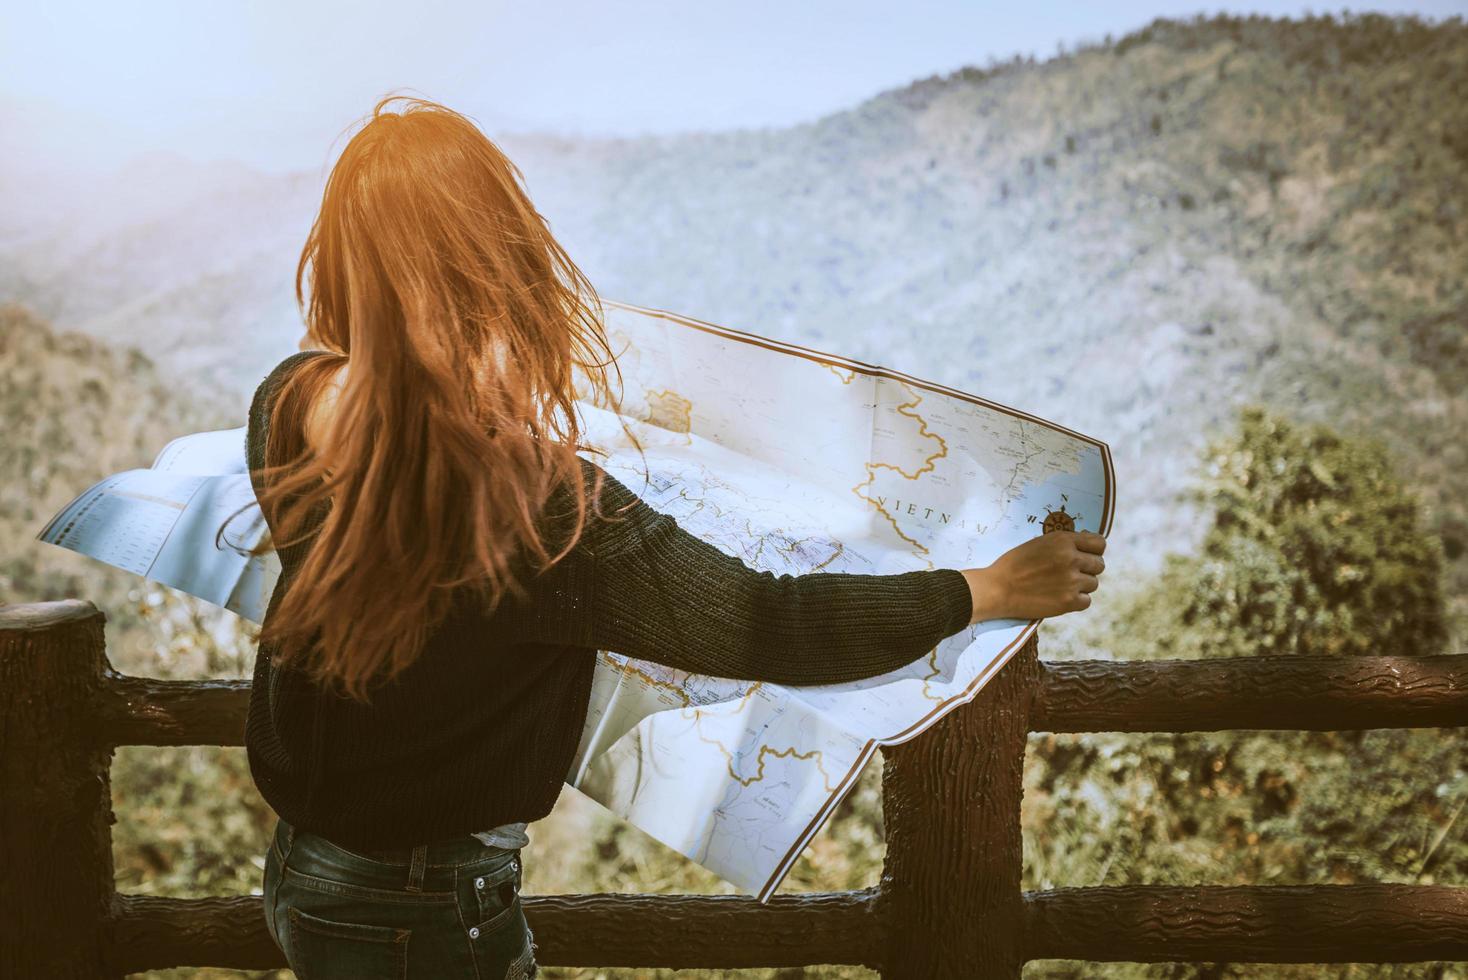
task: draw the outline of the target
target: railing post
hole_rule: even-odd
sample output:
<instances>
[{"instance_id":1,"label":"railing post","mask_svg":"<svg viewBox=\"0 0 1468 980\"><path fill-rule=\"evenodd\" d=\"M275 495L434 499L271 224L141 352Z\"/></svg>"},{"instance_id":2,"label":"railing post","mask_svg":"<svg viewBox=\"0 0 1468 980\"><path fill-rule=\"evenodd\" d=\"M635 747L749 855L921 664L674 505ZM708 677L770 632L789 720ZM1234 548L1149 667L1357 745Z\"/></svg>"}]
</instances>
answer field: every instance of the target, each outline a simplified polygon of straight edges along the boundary
<instances>
[{"instance_id":1,"label":"railing post","mask_svg":"<svg viewBox=\"0 0 1468 980\"><path fill-rule=\"evenodd\" d=\"M884 749L883 799L887 852L881 883L880 914L886 934L884 978L1019 978L1024 961L1020 805L1029 709L1040 679L1036 639L1033 635L972 701L911 742Z\"/></svg>"},{"instance_id":2,"label":"railing post","mask_svg":"<svg viewBox=\"0 0 1468 980\"><path fill-rule=\"evenodd\" d=\"M118 976L108 970L109 919L114 891L109 772L111 752L95 730L105 663L103 614L89 602L69 601L0 606L0 830L0 977L92 978Z\"/></svg>"}]
</instances>

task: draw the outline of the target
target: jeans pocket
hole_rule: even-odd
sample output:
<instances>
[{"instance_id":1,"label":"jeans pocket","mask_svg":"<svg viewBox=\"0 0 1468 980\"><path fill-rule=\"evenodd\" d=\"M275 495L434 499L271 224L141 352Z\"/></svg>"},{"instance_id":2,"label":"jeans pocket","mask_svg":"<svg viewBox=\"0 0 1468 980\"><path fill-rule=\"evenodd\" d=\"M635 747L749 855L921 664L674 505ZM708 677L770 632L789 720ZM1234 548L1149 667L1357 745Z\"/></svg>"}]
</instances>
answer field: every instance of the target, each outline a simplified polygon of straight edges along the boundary
<instances>
[{"instance_id":1,"label":"jeans pocket","mask_svg":"<svg viewBox=\"0 0 1468 980\"><path fill-rule=\"evenodd\" d=\"M518 850L495 849L481 860L466 865L459 871L467 893L461 891L462 911L466 922L470 923L468 937L475 963L475 975L482 980L522 980L535 976L535 966L529 932L519 895L522 878L521 856Z\"/></svg>"},{"instance_id":2,"label":"jeans pocket","mask_svg":"<svg viewBox=\"0 0 1468 980\"><path fill-rule=\"evenodd\" d=\"M300 980L330 980L334 978L357 978L361 980L403 980L407 972L407 949L412 930L393 926L339 922L310 914L292 905L286 907L291 966Z\"/></svg>"},{"instance_id":3,"label":"jeans pocket","mask_svg":"<svg viewBox=\"0 0 1468 980\"><path fill-rule=\"evenodd\" d=\"M537 975L530 933L524 916L520 899L516 895L509 905L490 918L470 928L469 937L475 960L477 976L482 980L529 980Z\"/></svg>"},{"instance_id":4,"label":"jeans pocket","mask_svg":"<svg viewBox=\"0 0 1468 980\"><path fill-rule=\"evenodd\" d=\"M467 867L462 873L473 880L475 914L471 918L481 926L487 925L510 908L518 896L521 879L520 857L518 852L508 852L508 860L503 853Z\"/></svg>"}]
</instances>

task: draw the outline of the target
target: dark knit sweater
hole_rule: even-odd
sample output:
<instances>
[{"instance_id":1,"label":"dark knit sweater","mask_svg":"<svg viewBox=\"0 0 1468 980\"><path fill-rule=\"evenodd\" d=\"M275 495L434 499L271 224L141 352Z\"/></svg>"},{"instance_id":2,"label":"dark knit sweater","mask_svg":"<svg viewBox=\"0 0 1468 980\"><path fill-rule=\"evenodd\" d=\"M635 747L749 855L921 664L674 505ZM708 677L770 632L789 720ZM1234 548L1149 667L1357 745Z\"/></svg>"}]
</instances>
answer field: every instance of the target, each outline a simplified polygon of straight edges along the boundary
<instances>
[{"instance_id":1,"label":"dark knit sweater","mask_svg":"<svg viewBox=\"0 0 1468 980\"><path fill-rule=\"evenodd\" d=\"M622 519L592 521L569 556L528 583L529 601L506 599L492 615L463 598L434 630L421 656L389 685L378 686L367 706L315 687L299 671L272 666L270 643L259 645L245 739L252 774L266 801L290 824L358 849L398 848L455 837L514 821L535 821L550 812L569 769L585 719L597 648L701 674L793 684L835 683L879 675L916 660L968 623L972 599L961 573L950 569L883 575L817 573L795 576L759 572L685 531L607 473L602 494L604 513L630 508ZM262 466L273 397L291 370L319 352L306 351L284 359L258 387L250 410L246 451L252 471ZM267 607L266 623L303 558L304 543L281 549L282 577ZM594 475L595 463L584 463L585 477Z\"/></svg>"}]
</instances>

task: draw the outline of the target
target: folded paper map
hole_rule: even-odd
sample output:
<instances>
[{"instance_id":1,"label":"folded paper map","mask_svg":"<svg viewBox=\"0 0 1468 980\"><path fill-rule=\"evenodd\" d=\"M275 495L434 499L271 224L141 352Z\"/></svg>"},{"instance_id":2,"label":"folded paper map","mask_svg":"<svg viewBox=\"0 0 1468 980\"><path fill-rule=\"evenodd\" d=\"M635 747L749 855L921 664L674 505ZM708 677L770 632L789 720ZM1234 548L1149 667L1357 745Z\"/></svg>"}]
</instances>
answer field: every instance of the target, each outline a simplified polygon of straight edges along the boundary
<instances>
[{"instance_id":1,"label":"folded paper map","mask_svg":"<svg viewBox=\"0 0 1468 980\"><path fill-rule=\"evenodd\" d=\"M588 442L611 453L599 463L687 530L760 571L880 573L983 566L1033 535L1063 527L1109 533L1114 505L1112 462L1106 444L1034 416L900 373L658 310L605 301L606 325L624 382L620 419L605 408L581 403ZM792 686L694 675L600 651L586 724L568 783L646 832L763 901L770 896L879 746L912 738L973 696L1037 628L1037 621L996 620L972 626L942 642L924 658L881 677L836 685ZM241 429L186 435L166 447L150 469L122 472L95 485L62 510L38 536L261 621L280 568L274 556L248 555L265 530L258 506L225 520L252 500Z\"/></svg>"}]
</instances>

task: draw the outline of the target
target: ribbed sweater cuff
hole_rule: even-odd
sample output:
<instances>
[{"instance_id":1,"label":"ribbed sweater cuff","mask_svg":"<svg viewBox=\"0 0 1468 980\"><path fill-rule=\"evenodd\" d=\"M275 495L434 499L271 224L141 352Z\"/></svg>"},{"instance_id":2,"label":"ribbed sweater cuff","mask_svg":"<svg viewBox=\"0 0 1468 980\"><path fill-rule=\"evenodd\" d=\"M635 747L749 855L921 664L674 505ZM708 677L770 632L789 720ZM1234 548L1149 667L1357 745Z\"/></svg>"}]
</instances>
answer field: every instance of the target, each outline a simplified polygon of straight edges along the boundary
<instances>
[{"instance_id":1,"label":"ribbed sweater cuff","mask_svg":"<svg viewBox=\"0 0 1468 980\"><path fill-rule=\"evenodd\" d=\"M932 574L937 577L939 599L944 617L944 638L969 626L972 613L972 592L965 577L960 570L946 569L935 569Z\"/></svg>"}]
</instances>

